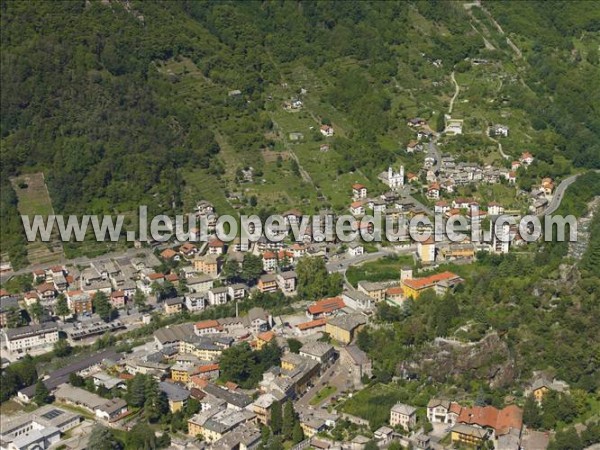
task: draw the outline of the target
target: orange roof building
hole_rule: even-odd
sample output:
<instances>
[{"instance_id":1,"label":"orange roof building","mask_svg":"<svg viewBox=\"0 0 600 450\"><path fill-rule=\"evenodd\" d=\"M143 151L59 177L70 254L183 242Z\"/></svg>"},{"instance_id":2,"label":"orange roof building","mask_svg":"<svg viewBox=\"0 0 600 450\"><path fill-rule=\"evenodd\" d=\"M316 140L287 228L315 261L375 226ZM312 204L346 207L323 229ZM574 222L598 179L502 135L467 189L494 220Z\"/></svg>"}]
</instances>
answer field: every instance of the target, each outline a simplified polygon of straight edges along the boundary
<instances>
[{"instance_id":1,"label":"orange roof building","mask_svg":"<svg viewBox=\"0 0 600 450\"><path fill-rule=\"evenodd\" d=\"M320 300L311 305L307 309L307 313L312 319L329 316L335 312L346 307L346 305L341 297L333 297Z\"/></svg>"},{"instance_id":2,"label":"orange roof building","mask_svg":"<svg viewBox=\"0 0 600 450\"><path fill-rule=\"evenodd\" d=\"M448 271L437 274L431 275L427 277L415 279L405 279L402 283L402 287L407 298L412 297L416 300L421 293L428 289L434 288L439 284L443 282L448 282L457 283L462 281L461 277L451 272Z\"/></svg>"},{"instance_id":3,"label":"orange roof building","mask_svg":"<svg viewBox=\"0 0 600 450\"><path fill-rule=\"evenodd\" d=\"M322 327L324 328L326 324L326 319L324 318L320 318L322 319L317 319L310 321L298 324L297 327L300 331L306 331L311 330Z\"/></svg>"}]
</instances>

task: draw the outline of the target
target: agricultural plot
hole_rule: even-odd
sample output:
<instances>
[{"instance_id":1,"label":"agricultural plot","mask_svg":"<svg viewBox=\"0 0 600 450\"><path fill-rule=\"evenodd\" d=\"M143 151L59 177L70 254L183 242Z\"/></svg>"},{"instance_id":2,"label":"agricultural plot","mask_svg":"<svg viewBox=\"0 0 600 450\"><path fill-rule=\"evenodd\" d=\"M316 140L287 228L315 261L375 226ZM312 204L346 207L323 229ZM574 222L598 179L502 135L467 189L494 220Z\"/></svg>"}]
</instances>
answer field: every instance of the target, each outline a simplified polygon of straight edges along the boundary
<instances>
[{"instance_id":1,"label":"agricultural plot","mask_svg":"<svg viewBox=\"0 0 600 450\"><path fill-rule=\"evenodd\" d=\"M30 216L32 221L34 215L42 215L44 218L53 213L52 203L45 183L44 174L40 173L22 175L11 179L11 182L18 198L18 209L20 214ZM50 242L42 242L39 238L34 242L28 243L27 248L28 259L31 264L51 264L61 261L64 257L63 247L58 235L58 232L55 228Z\"/></svg>"}]
</instances>

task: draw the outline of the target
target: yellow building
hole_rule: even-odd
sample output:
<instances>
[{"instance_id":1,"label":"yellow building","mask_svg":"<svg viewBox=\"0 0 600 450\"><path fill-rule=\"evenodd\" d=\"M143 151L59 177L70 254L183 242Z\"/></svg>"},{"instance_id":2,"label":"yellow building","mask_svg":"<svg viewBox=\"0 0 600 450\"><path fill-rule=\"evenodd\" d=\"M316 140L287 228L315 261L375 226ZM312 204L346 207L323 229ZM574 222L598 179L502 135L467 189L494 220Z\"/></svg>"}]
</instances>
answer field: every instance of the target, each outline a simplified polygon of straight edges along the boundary
<instances>
[{"instance_id":1,"label":"yellow building","mask_svg":"<svg viewBox=\"0 0 600 450\"><path fill-rule=\"evenodd\" d=\"M475 447L483 443L487 438L487 432L485 429L463 424L458 424L453 427L451 431L451 439L453 444L458 444L471 446Z\"/></svg>"},{"instance_id":2,"label":"yellow building","mask_svg":"<svg viewBox=\"0 0 600 450\"><path fill-rule=\"evenodd\" d=\"M220 260L217 256L213 255L207 255L203 256L194 258L194 269L205 274L213 277L217 277L219 273L220 265Z\"/></svg>"},{"instance_id":3,"label":"yellow building","mask_svg":"<svg viewBox=\"0 0 600 450\"><path fill-rule=\"evenodd\" d=\"M442 272L444 273L435 274L427 277L415 279L406 279L402 281L402 288L404 292L404 296L407 298L417 299L421 293L429 289L435 289L440 282L457 283L463 280L457 275L450 272Z\"/></svg>"},{"instance_id":4,"label":"yellow building","mask_svg":"<svg viewBox=\"0 0 600 450\"><path fill-rule=\"evenodd\" d=\"M327 321L325 331L334 339L339 342L346 344L351 343L357 333L366 325L367 321L365 316L361 314L347 314L334 317Z\"/></svg>"},{"instance_id":5,"label":"yellow building","mask_svg":"<svg viewBox=\"0 0 600 450\"><path fill-rule=\"evenodd\" d=\"M255 341L257 350L261 350L265 345L273 340L276 336L274 332L272 331L268 331L258 334Z\"/></svg>"},{"instance_id":6,"label":"yellow building","mask_svg":"<svg viewBox=\"0 0 600 450\"><path fill-rule=\"evenodd\" d=\"M435 253L436 247L434 239L431 237L423 242L418 242L417 247L417 251L419 258L423 264L431 264L435 262Z\"/></svg>"},{"instance_id":7,"label":"yellow building","mask_svg":"<svg viewBox=\"0 0 600 450\"><path fill-rule=\"evenodd\" d=\"M186 366L179 364L175 364L171 369L171 379L176 382L179 382L184 384L188 383L192 374L194 370L194 367Z\"/></svg>"},{"instance_id":8,"label":"yellow building","mask_svg":"<svg viewBox=\"0 0 600 450\"><path fill-rule=\"evenodd\" d=\"M183 298L179 297L174 298L166 299L164 303L165 313L167 315L177 314L182 312L183 308Z\"/></svg>"}]
</instances>

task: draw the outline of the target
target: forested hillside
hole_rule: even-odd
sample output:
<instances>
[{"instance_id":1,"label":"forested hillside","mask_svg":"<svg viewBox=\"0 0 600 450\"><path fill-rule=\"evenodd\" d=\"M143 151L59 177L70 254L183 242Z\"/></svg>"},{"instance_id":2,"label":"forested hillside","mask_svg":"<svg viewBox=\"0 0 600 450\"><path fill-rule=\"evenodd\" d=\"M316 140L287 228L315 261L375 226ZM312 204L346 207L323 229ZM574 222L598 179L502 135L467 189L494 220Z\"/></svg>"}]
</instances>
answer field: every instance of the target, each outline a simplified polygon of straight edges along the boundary
<instances>
[{"instance_id":1,"label":"forested hillside","mask_svg":"<svg viewBox=\"0 0 600 450\"><path fill-rule=\"evenodd\" d=\"M141 202L160 212L187 209L200 197L211 199L221 211L248 207L266 210L292 206L345 208L340 193L348 173L358 168L358 176L372 182L383 167L400 161L409 168L417 162L402 159L400 150L410 136L405 120L418 115L434 123L446 108L453 90L449 72L466 70L464 58L485 58L508 77L498 97L525 118L527 136L542 161L552 163L559 154L581 167L600 167L600 148L598 32L600 27L600 6L588 1L549 9L546 2L509 3L497 2L484 3L521 49L522 57L517 56L495 31L481 39L488 17L476 7L467 10L462 3L431 0L404 2L221 2L187 1L152 2L92 1L5 1L1 3L2 72L1 157L3 191L9 191L8 178L25 172L44 171L55 212L84 213L132 212ZM301 123L281 114L280 101L293 97L308 87L307 111L298 116L315 125L333 121L337 130L330 154L316 158L308 144L321 138L316 132L294 148L303 173L289 161L292 147L285 136ZM242 204L234 204L224 195L239 188L239 169L252 165L259 180L241 192ZM16 210L11 193L2 195L3 220L8 226ZM14 247L20 236L12 224L2 239L3 249ZM269 159L264 149L275 151L280 157ZM516 145L507 151L517 154L521 149Z\"/></svg>"}]
</instances>

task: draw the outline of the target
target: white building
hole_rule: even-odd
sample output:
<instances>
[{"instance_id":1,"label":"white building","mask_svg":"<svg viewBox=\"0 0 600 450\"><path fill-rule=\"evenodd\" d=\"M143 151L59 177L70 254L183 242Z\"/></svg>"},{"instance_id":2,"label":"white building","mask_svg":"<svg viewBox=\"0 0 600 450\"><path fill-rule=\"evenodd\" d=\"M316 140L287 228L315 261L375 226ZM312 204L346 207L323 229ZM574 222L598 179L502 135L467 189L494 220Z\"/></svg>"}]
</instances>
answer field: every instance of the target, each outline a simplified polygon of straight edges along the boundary
<instances>
[{"instance_id":1,"label":"white building","mask_svg":"<svg viewBox=\"0 0 600 450\"><path fill-rule=\"evenodd\" d=\"M59 339L57 326L53 324L45 323L37 325L31 325L18 328L3 330L5 335L7 348L10 352L27 353L31 350L41 348L50 347Z\"/></svg>"},{"instance_id":2,"label":"white building","mask_svg":"<svg viewBox=\"0 0 600 450\"><path fill-rule=\"evenodd\" d=\"M390 188L395 190L404 186L404 166L401 166L399 171L395 172L391 166L389 166L388 171L380 173L378 177L382 182L390 187Z\"/></svg>"},{"instance_id":3,"label":"white building","mask_svg":"<svg viewBox=\"0 0 600 450\"><path fill-rule=\"evenodd\" d=\"M398 403L393 406L390 412L390 426L400 426L407 431L416 425L416 408L402 403Z\"/></svg>"}]
</instances>

